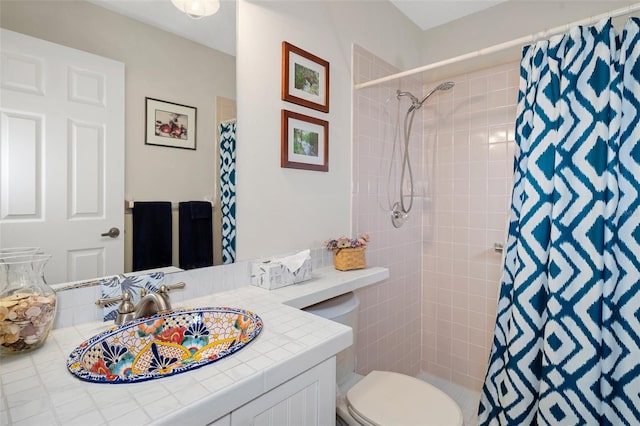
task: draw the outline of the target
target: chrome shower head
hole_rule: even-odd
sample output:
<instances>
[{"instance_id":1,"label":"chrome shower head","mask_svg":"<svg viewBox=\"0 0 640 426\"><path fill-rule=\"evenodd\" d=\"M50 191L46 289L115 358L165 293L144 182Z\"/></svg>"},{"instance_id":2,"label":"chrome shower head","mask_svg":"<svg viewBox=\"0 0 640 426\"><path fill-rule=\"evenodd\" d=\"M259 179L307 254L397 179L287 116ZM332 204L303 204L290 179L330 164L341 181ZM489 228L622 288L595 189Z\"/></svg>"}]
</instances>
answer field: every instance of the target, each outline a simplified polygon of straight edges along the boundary
<instances>
[{"instance_id":1,"label":"chrome shower head","mask_svg":"<svg viewBox=\"0 0 640 426\"><path fill-rule=\"evenodd\" d=\"M452 81L446 81L437 86L434 90L448 90L454 87L455 85L456 84Z\"/></svg>"},{"instance_id":2,"label":"chrome shower head","mask_svg":"<svg viewBox=\"0 0 640 426\"><path fill-rule=\"evenodd\" d=\"M403 96L406 96L410 98L412 103L409 108L409 112L419 109L426 100L435 92L441 90L448 90L454 87L455 83L452 81L448 81L442 83L434 88L421 100L418 100L411 92L397 90L396 95L398 99Z\"/></svg>"},{"instance_id":3,"label":"chrome shower head","mask_svg":"<svg viewBox=\"0 0 640 426\"><path fill-rule=\"evenodd\" d=\"M421 107L424 102L434 93L441 90L444 91L444 90L448 90L454 87L456 84L452 81L447 81L440 84L434 88L421 100L417 103L417 105L414 103L413 107L417 109Z\"/></svg>"}]
</instances>

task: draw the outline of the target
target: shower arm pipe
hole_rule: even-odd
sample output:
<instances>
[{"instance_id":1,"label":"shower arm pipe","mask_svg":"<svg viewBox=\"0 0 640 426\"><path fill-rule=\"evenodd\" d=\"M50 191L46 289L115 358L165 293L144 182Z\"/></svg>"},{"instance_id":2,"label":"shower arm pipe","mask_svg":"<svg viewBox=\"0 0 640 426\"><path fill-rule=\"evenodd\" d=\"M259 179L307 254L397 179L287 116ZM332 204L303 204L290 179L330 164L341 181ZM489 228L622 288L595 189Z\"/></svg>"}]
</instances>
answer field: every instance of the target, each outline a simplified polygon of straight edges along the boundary
<instances>
[{"instance_id":1,"label":"shower arm pipe","mask_svg":"<svg viewBox=\"0 0 640 426\"><path fill-rule=\"evenodd\" d=\"M636 3L628 6L584 19L576 21L529 35L521 37L472 52L422 66L366 82L355 84L354 88L358 90L401 78L438 68L455 63L487 55L511 48L535 43L536 41L547 38L553 35L568 32L572 27L583 25L590 25L596 23L602 19L611 18L627 15L640 10L640 3Z\"/></svg>"}]
</instances>

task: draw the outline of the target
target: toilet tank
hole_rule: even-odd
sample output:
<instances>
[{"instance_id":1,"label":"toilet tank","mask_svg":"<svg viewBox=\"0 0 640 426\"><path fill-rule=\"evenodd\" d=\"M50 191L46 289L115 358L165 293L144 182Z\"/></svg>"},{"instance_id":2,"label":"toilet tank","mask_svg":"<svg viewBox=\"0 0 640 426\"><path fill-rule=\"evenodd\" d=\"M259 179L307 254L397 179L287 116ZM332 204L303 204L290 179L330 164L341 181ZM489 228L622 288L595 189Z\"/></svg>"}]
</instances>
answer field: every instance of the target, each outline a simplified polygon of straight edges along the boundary
<instances>
[{"instance_id":1,"label":"toilet tank","mask_svg":"<svg viewBox=\"0 0 640 426\"><path fill-rule=\"evenodd\" d=\"M355 371L355 352L357 325L357 318L359 303L357 296L354 293L350 292L302 309L308 312L331 320L347 326L351 327L353 331L353 345L340 352L336 357L336 383L339 385L352 376Z\"/></svg>"}]
</instances>

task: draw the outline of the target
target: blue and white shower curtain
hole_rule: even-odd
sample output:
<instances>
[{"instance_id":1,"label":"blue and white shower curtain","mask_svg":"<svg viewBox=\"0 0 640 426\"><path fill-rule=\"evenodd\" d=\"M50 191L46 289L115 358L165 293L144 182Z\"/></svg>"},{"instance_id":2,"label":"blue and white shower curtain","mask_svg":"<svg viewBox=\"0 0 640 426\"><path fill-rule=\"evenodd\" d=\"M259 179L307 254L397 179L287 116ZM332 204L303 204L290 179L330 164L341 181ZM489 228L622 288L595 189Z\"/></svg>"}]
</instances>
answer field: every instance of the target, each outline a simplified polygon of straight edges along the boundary
<instances>
[{"instance_id":1,"label":"blue and white shower curtain","mask_svg":"<svg viewBox=\"0 0 640 426\"><path fill-rule=\"evenodd\" d=\"M236 120L231 120L219 124L220 142L220 180L221 214L222 223L221 227L222 255L222 263L227 264L234 263L236 254L236 224L235 220L236 202Z\"/></svg>"},{"instance_id":2,"label":"blue and white shower curtain","mask_svg":"<svg viewBox=\"0 0 640 426\"><path fill-rule=\"evenodd\" d=\"M567 34L525 48L522 59L516 137L516 153L510 223L493 345L479 409L480 425L611 425L640 424L640 65L640 19L629 19L621 35L608 19L590 27L575 27Z\"/></svg>"}]
</instances>

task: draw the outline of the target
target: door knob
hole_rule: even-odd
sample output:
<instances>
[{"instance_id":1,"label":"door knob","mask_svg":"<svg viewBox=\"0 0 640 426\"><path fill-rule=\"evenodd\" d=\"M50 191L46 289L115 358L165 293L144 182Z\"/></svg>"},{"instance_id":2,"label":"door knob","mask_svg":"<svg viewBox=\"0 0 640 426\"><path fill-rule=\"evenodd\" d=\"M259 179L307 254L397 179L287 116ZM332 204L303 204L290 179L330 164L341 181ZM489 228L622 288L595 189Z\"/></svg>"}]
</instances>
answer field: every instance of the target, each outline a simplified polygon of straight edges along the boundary
<instances>
[{"instance_id":1,"label":"door knob","mask_svg":"<svg viewBox=\"0 0 640 426\"><path fill-rule=\"evenodd\" d=\"M118 228L114 227L112 227L108 232L100 234L103 237L117 238L120 234L120 230Z\"/></svg>"}]
</instances>

